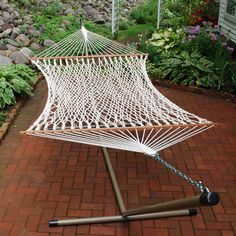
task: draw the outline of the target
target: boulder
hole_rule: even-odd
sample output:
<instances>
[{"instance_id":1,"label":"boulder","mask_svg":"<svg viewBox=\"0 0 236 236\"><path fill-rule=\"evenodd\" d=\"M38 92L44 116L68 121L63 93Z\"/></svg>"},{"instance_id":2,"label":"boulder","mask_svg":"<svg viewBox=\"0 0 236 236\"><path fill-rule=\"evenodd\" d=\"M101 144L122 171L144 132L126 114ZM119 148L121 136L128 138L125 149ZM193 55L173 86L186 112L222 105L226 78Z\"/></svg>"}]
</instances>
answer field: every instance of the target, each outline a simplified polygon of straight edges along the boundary
<instances>
[{"instance_id":1,"label":"boulder","mask_svg":"<svg viewBox=\"0 0 236 236\"><path fill-rule=\"evenodd\" d=\"M15 10L13 11L14 19L16 19L20 18L20 15L18 11Z\"/></svg>"},{"instance_id":2,"label":"boulder","mask_svg":"<svg viewBox=\"0 0 236 236\"><path fill-rule=\"evenodd\" d=\"M10 44L6 44L7 49L13 52L14 51L18 50L18 48Z\"/></svg>"},{"instance_id":3,"label":"boulder","mask_svg":"<svg viewBox=\"0 0 236 236\"><path fill-rule=\"evenodd\" d=\"M43 24L39 29L39 31L41 34L45 32L46 28Z\"/></svg>"},{"instance_id":4,"label":"boulder","mask_svg":"<svg viewBox=\"0 0 236 236\"><path fill-rule=\"evenodd\" d=\"M15 39L20 33L20 29L17 27L16 27L12 29L11 38L11 39Z\"/></svg>"},{"instance_id":5,"label":"boulder","mask_svg":"<svg viewBox=\"0 0 236 236\"><path fill-rule=\"evenodd\" d=\"M66 25L70 25L72 23L70 21L65 19L65 20L62 21L62 24Z\"/></svg>"},{"instance_id":6,"label":"boulder","mask_svg":"<svg viewBox=\"0 0 236 236\"><path fill-rule=\"evenodd\" d=\"M4 30L2 33L4 36L8 36L12 33L12 29L9 28L9 29Z\"/></svg>"},{"instance_id":7,"label":"boulder","mask_svg":"<svg viewBox=\"0 0 236 236\"><path fill-rule=\"evenodd\" d=\"M15 19L14 22L13 22L15 27L19 26L23 21L22 19Z\"/></svg>"},{"instance_id":8,"label":"boulder","mask_svg":"<svg viewBox=\"0 0 236 236\"><path fill-rule=\"evenodd\" d=\"M0 55L8 57L10 57L10 56L12 53L12 51L8 50L0 50Z\"/></svg>"},{"instance_id":9,"label":"boulder","mask_svg":"<svg viewBox=\"0 0 236 236\"><path fill-rule=\"evenodd\" d=\"M55 44L55 42L53 40L48 39L44 40L43 45L43 46L48 47L49 47Z\"/></svg>"},{"instance_id":10,"label":"boulder","mask_svg":"<svg viewBox=\"0 0 236 236\"><path fill-rule=\"evenodd\" d=\"M92 5L93 5L93 1L92 0L88 0L84 2L82 2L83 6Z\"/></svg>"},{"instance_id":11,"label":"boulder","mask_svg":"<svg viewBox=\"0 0 236 236\"><path fill-rule=\"evenodd\" d=\"M5 39L5 41L6 42L11 45L15 47L19 47L19 44L15 41L12 39L9 38Z\"/></svg>"},{"instance_id":12,"label":"boulder","mask_svg":"<svg viewBox=\"0 0 236 236\"><path fill-rule=\"evenodd\" d=\"M29 46L30 44L30 40L26 35L22 34L21 34L16 37L16 41L17 41L19 45L24 46Z\"/></svg>"},{"instance_id":13,"label":"boulder","mask_svg":"<svg viewBox=\"0 0 236 236\"><path fill-rule=\"evenodd\" d=\"M39 37L41 34L41 32L35 29L30 29L29 31L28 29L28 34L32 35L34 37Z\"/></svg>"},{"instance_id":14,"label":"boulder","mask_svg":"<svg viewBox=\"0 0 236 236\"><path fill-rule=\"evenodd\" d=\"M8 65L12 64L12 60L8 57L0 55L0 65Z\"/></svg>"},{"instance_id":15,"label":"boulder","mask_svg":"<svg viewBox=\"0 0 236 236\"><path fill-rule=\"evenodd\" d=\"M104 24L106 21L105 17L103 16L105 15L98 14L96 15L94 15L94 22L98 24Z\"/></svg>"},{"instance_id":16,"label":"boulder","mask_svg":"<svg viewBox=\"0 0 236 236\"><path fill-rule=\"evenodd\" d=\"M41 50L42 48L43 47L39 44L35 42L32 42L29 47L31 48L29 49L36 50Z\"/></svg>"},{"instance_id":17,"label":"boulder","mask_svg":"<svg viewBox=\"0 0 236 236\"><path fill-rule=\"evenodd\" d=\"M13 22L14 18L14 16L7 11L3 11L2 16L3 21L6 22Z\"/></svg>"},{"instance_id":18,"label":"boulder","mask_svg":"<svg viewBox=\"0 0 236 236\"><path fill-rule=\"evenodd\" d=\"M0 50L6 50L7 49L6 44L3 40L0 40Z\"/></svg>"},{"instance_id":19,"label":"boulder","mask_svg":"<svg viewBox=\"0 0 236 236\"><path fill-rule=\"evenodd\" d=\"M92 18L96 13L96 12L92 6L91 5L87 5L83 7L84 12L85 11L89 18Z\"/></svg>"},{"instance_id":20,"label":"boulder","mask_svg":"<svg viewBox=\"0 0 236 236\"><path fill-rule=\"evenodd\" d=\"M7 10L9 6L8 3L8 1L4 0L2 0L0 5L0 9L3 10Z\"/></svg>"},{"instance_id":21,"label":"boulder","mask_svg":"<svg viewBox=\"0 0 236 236\"><path fill-rule=\"evenodd\" d=\"M10 58L11 58L12 61L17 64L29 64L30 62L30 61L23 53L19 51L16 51L12 53Z\"/></svg>"},{"instance_id":22,"label":"boulder","mask_svg":"<svg viewBox=\"0 0 236 236\"><path fill-rule=\"evenodd\" d=\"M26 47L23 47L20 51L25 57L29 59L35 56L35 53L30 49Z\"/></svg>"},{"instance_id":23,"label":"boulder","mask_svg":"<svg viewBox=\"0 0 236 236\"><path fill-rule=\"evenodd\" d=\"M73 15L74 15L74 10L71 8L69 8L65 10L64 13L66 15L70 14Z\"/></svg>"},{"instance_id":24,"label":"boulder","mask_svg":"<svg viewBox=\"0 0 236 236\"><path fill-rule=\"evenodd\" d=\"M8 29L13 29L13 25L12 24L4 23L5 24L1 24L0 27L0 32L2 32Z\"/></svg>"}]
</instances>

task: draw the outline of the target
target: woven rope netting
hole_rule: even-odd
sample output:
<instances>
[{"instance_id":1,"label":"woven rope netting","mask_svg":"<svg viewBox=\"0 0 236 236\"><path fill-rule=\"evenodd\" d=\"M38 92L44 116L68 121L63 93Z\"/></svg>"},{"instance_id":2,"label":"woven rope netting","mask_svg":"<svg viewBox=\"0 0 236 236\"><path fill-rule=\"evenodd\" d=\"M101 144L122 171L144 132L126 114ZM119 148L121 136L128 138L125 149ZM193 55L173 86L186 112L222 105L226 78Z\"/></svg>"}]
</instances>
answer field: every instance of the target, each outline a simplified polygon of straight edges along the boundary
<instances>
[{"instance_id":1,"label":"woven rope netting","mask_svg":"<svg viewBox=\"0 0 236 236\"><path fill-rule=\"evenodd\" d=\"M125 46L88 31L83 26L82 29L37 55L32 61L42 72L47 80L48 88L48 98L44 109L39 117L25 133L32 135L114 148L152 154L210 128L215 124L182 109L162 95L152 84L148 77L145 66L147 55L141 53L130 47Z\"/></svg>"}]
</instances>

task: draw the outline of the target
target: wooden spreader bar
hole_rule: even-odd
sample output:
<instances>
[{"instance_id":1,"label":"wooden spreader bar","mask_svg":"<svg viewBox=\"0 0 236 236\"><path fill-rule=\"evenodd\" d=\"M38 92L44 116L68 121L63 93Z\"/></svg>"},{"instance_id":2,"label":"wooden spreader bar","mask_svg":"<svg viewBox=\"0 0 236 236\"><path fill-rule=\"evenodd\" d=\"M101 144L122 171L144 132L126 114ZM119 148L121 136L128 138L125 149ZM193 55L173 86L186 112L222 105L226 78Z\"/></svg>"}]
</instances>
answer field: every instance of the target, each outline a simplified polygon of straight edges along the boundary
<instances>
[{"instance_id":1,"label":"wooden spreader bar","mask_svg":"<svg viewBox=\"0 0 236 236\"><path fill-rule=\"evenodd\" d=\"M111 162L106 148L103 148L102 147L108 171L110 175L113 187L117 200L120 209L121 215L109 216L82 218L67 219L59 220L49 220L49 226L52 227L63 226L88 224L103 223L118 222L135 220L139 220L163 218L171 217L188 216L197 215L197 210L191 207L204 206L210 206L217 205L219 201L219 197L217 193L206 191L199 195L166 202L139 208L127 210L124 203L121 193Z\"/></svg>"},{"instance_id":2,"label":"wooden spreader bar","mask_svg":"<svg viewBox=\"0 0 236 236\"><path fill-rule=\"evenodd\" d=\"M217 125L219 124L215 123L211 122L213 123L199 124L188 124L168 125L163 125L143 126L137 126L121 127L101 128L90 128L76 129L72 129L52 130L40 130L34 131L36 130L28 131L20 131L20 134L49 134L72 133L86 132L101 131L107 131L127 130L131 131L140 130L146 130L159 129L178 128L182 128L189 127L187 128L198 127L212 127Z\"/></svg>"},{"instance_id":3,"label":"wooden spreader bar","mask_svg":"<svg viewBox=\"0 0 236 236\"><path fill-rule=\"evenodd\" d=\"M114 54L108 55L110 54L104 55L90 55L72 56L57 56L39 57L33 57L32 56L31 61L44 60L63 59L61 60L70 59L83 59L100 58L106 58L123 57L131 57L144 56L148 56L148 54L146 53L131 53L129 54Z\"/></svg>"}]
</instances>

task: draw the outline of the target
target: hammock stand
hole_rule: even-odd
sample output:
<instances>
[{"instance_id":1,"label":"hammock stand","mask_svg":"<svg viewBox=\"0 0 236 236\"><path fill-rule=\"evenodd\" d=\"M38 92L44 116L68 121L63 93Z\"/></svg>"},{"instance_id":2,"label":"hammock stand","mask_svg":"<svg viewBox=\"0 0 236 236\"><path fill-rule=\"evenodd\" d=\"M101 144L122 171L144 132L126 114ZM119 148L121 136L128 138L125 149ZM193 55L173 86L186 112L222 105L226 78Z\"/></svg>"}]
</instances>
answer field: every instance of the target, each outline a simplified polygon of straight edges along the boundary
<instances>
[{"instance_id":1,"label":"hammock stand","mask_svg":"<svg viewBox=\"0 0 236 236\"><path fill-rule=\"evenodd\" d=\"M63 226L88 224L117 222L138 220L153 219L172 217L188 216L192 216L197 214L197 210L191 207L204 206L211 206L216 205L219 201L219 197L217 193L209 192L206 188L202 194L195 196L167 202L128 210L125 206L118 183L111 164L107 149L103 147L102 149L107 167L112 183L115 195L117 200L121 215L112 216L96 217L82 218L78 218L58 220L49 220L49 226L52 227Z\"/></svg>"},{"instance_id":2,"label":"hammock stand","mask_svg":"<svg viewBox=\"0 0 236 236\"><path fill-rule=\"evenodd\" d=\"M218 193L211 192L199 181L194 180L174 167L159 156L159 151L193 136L215 126L215 123L199 117L182 109L162 95L151 83L148 77L145 66L147 55L127 46L120 44L88 31L83 27L78 31L40 53L30 60L41 70L47 80L48 90L48 98L43 112L27 131L20 132L29 135L101 146L103 151L108 171L110 175L113 187L120 210L121 215L111 216L54 220L49 221L49 227L72 225L126 221L142 219L197 215L197 211L191 207L216 205L219 201ZM125 207L116 177L113 170L107 150L107 147L143 153L157 161L182 178L203 192L199 195L129 210Z\"/></svg>"}]
</instances>

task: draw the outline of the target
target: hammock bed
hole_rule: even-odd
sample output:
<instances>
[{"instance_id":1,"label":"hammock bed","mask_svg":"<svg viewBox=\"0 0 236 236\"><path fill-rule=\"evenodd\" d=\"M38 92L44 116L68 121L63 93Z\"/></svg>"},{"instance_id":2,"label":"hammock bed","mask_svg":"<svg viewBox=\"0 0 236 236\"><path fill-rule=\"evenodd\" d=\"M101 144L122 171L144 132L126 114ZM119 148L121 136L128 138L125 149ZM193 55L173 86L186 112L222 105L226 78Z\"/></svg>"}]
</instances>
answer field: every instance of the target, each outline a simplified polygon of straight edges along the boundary
<instances>
[{"instance_id":1,"label":"hammock bed","mask_svg":"<svg viewBox=\"0 0 236 236\"><path fill-rule=\"evenodd\" d=\"M24 134L30 135L101 146L104 152L105 157L112 180L121 212L121 216L66 220L56 220L50 221L49 226L131 220L155 217L164 217L176 215L186 215L196 214L195 210L175 210L188 207L192 204L197 205L213 205L219 203L218 195L207 190L201 182L193 180L160 158L158 152L168 147L209 129L216 125L212 122L204 119L184 110L163 96L152 84L147 74L145 65L147 56L131 47L123 45L88 31L83 27L78 31L40 53L30 60L41 70L45 77L48 87L48 98L44 109L38 118ZM182 177L201 190L203 194L192 198L173 201L169 203L161 203L151 207L131 210L126 210L112 169L106 147L144 153L157 160L178 175Z\"/></svg>"}]
</instances>

